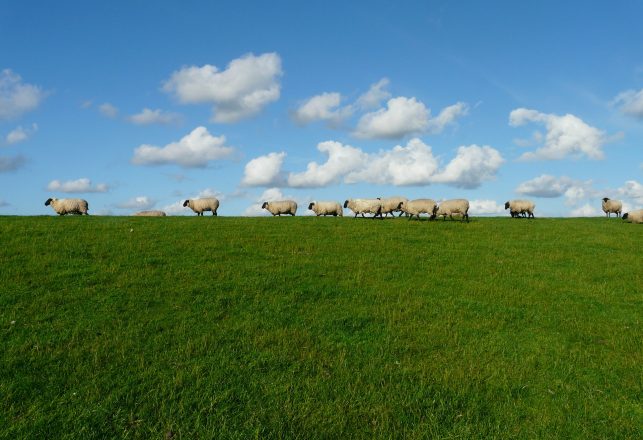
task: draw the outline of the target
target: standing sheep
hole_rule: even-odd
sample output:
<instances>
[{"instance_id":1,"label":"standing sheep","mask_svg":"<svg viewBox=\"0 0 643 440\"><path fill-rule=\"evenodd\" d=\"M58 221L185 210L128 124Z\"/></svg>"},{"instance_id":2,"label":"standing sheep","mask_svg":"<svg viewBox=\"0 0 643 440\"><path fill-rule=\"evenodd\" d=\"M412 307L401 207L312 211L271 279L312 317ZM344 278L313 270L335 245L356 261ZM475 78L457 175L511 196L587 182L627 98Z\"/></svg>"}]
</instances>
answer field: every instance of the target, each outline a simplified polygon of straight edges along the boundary
<instances>
[{"instance_id":1,"label":"standing sheep","mask_svg":"<svg viewBox=\"0 0 643 440\"><path fill-rule=\"evenodd\" d=\"M212 216L218 216L217 212L219 205L219 200L215 198L204 198L200 199L189 199L184 201L183 207L188 207L192 209L199 216L203 216L204 211L212 211Z\"/></svg>"},{"instance_id":2,"label":"standing sheep","mask_svg":"<svg viewBox=\"0 0 643 440\"><path fill-rule=\"evenodd\" d=\"M468 213L469 207L469 201L465 199L454 199L441 202L438 207L436 214L436 216L443 216L444 221L448 215L452 220L454 214L461 215L462 217L462 221L465 221L469 222L469 217Z\"/></svg>"},{"instance_id":3,"label":"standing sheep","mask_svg":"<svg viewBox=\"0 0 643 440\"><path fill-rule=\"evenodd\" d=\"M262 204L262 208L267 210L274 216L281 216L281 214L289 214L295 216L297 209L297 202L290 200L283 201L279 201L265 202Z\"/></svg>"},{"instance_id":4,"label":"standing sheep","mask_svg":"<svg viewBox=\"0 0 643 440\"><path fill-rule=\"evenodd\" d=\"M617 200L612 200L606 197L602 199L602 209L606 214L609 219L611 213L615 213L619 218L622 211L622 202Z\"/></svg>"},{"instance_id":5,"label":"standing sheep","mask_svg":"<svg viewBox=\"0 0 643 440\"><path fill-rule=\"evenodd\" d=\"M407 201L407 198L398 196L399 197L378 198L382 204L382 213L385 217L390 213L394 218L394 212L398 211L400 212L399 216L401 216L404 212L399 208L401 203Z\"/></svg>"},{"instance_id":6,"label":"standing sheep","mask_svg":"<svg viewBox=\"0 0 643 440\"><path fill-rule=\"evenodd\" d=\"M424 213L429 215L431 219L435 219L435 214L437 210L437 204L434 200L430 199L415 199L417 200L405 201L399 204L399 208L401 211L409 215L409 221L414 215L420 220L420 214Z\"/></svg>"},{"instance_id":7,"label":"standing sheep","mask_svg":"<svg viewBox=\"0 0 643 440\"><path fill-rule=\"evenodd\" d=\"M505 203L505 209L509 209L512 218L514 217L518 218L518 217L527 215L530 218L535 218L534 215L535 204L529 200L512 200Z\"/></svg>"},{"instance_id":8,"label":"standing sheep","mask_svg":"<svg viewBox=\"0 0 643 440\"><path fill-rule=\"evenodd\" d=\"M308 209L313 211L317 216L323 216L330 215L343 217L343 210L341 206L338 202L328 201L326 202L311 202L308 207Z\"/></svg>"},{"instance_id":9,"label":"standing sheep","mask_svg":"<svg viewBox=\"0 0 643 440\"><path fill-rule=\"evenodd\" d=\"M153 210L149 211L141 211L134 214L134 216L144 216L159 217L166 216L166 213L162 211L158 210Z\"/></svg>"},{"instance_id":10,"label":"standing sheep","mask_svg":"<svg viewBox=\"0 0 643 440\"><path fill-rule=\"evenodd\" d=\"M639 210L632 211L628 213L623 214L622 219L635 224L639 224L643 223L643 209L639 209Z\"/></svg>"},{"instance_id":11,"label":"standing sheep","mask_svg":"<svg viewBox=\"0 0 643 440\"><path fill-rule=\"evenodd\" d=\"M344 202L344 208L348 208L352 210L355 214L355 219L360 213L363 218L365 213L370 213L374 214L373 218L375 218L379 215L383 220L382 211L382 202L378 199L349 199Z\"/></svg>"},{"instance_id":12,"label":"standing sheep","mask_svg":"<svg viewBox=\"0 0 643 440\"><path fill-rule=\"evenodd\" d=\"M83 199L64 199L50 198L45 201L45 206L51 205L56 213L62 216L67 214L71 214L88 215L88 202Z\"/></svg>"}]
</instances>

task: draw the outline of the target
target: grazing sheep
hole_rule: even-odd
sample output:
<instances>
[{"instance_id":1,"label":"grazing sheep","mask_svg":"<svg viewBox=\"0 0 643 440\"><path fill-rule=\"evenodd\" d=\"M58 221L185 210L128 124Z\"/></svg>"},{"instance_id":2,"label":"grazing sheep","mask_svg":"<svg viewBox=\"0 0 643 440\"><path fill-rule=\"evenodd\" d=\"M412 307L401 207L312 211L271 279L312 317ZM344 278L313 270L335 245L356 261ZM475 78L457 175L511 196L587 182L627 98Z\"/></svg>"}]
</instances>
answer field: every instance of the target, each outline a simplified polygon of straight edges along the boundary
<instances>
[{"instance_id":1,"label":"grazing sheep","mask_svg":"<svg viewBox=\"0 0 643 440\"><path fill-rule=\"evenodd\" d=\"M45 202L45 206L51 205L55 212L62 216L62 215L71 214L88 215L88 202L83 199L64 199L50 198Z\"/></svg>"},{"instance_id":2,"label":"grazing sheep","mask_svg":"<svg viewBox=\"0 0 643 440\"><path fill-rule=\"evenodd\" d=\"M505 203L505 209L509 209L512 218L514 217L527 216L530 218L535 218L534 215L535 204L529 200L512 200Z\"/></svg>"},{"instance_id":3,"label":"grazing sheep","mask_svg":"<svg viewBox=\"0 0 643 440\"><path fill-rule=\"evenodd\" d=\"M308 207L308 209L313 211L317 216L323 216L330 215L343 217L343 210L341 206L338 202L328 201L326 202L311 202Z\"/></svg>"},{"instance_id":4,"label":"grazing sheep","mask_svg":"<svg viewBox=\"0 0 643 440\"><path fill-rule=\"evenodd\" d=\"M189 199L184 201L183 207L188 207L192 209L199 216L203 216L204 211L212 211L212 216L218 216L217 212L219 205L219 200L215 198L204 198L200 199Z\"/></svg>"},{"instance_id":5,"label":"grazing sheep","mask_svg":"<svg viewBox=\"0 0 643 440\"><path fill-rule=\"evenodd\" d=\"M435 214L437 210L437 204L434 200L430 199L417 199L415 200L405 201L399 204L399 208L401 211L409 215L409 221L414 215L420 220L420 213L429 214L430 218L433 219L435 218Z\"/></svg>"},{"instance_id":6,"label":"grazing sheep","mask_svg":"<svg viewBox=\"0 0 643 440\"><path fill-rule=\"evenodd\" d=\"M442 216L445 221L447 214L452 220L454 214L462 215L462 221L469 221L469 217L468 213L469 207L469 201L464 199L454 199L441 202L438 207L436 214L436 216Z\"/></svg>"},{"instance_id":7,"label":"grazing sheep","mask_svg":"<svg viewBox=\"0 0 643 440\"><path fill-rule=\"evenodd\" d=\"M156 210L153 210L149 211L141 211L134 214L134 216L144 216L159 217L166 216L166 213L162 211Z\"/></svg>"},{"instance_id":8,"label":"grazing sheep","mask_svg":"<svg viewBox=\"0 0 643 440\"><path fill-rule=\"evenodd\" d=\"M622 219L635 224L639 224L643 223L643 209L639 209L639 210L632 211L628 213L624 213L622 217Z\"/></svg>"},{"instance_id":9,"label":"grazing sheep","mask_svg":"<svg viewBox=\"0 0 643 440\"><path fill-rule=\"evenodd\" d=\"M374 214L373 218L375 218L379 215L383 220L382 211L382 202L378 199L349 199L344 202L344 208L348 208L352 210L355 214L355 219L359 213L365 218L365 213L370 213Z\"/></svg>"},{"instance_id":10,"label":"grazing sheep","mask_svg":"<svg viewBox=\"0 0 643 440\"><path fill-rule=\"evenodd\" d=\"M385 217L390 213L393 218L394 216L394 212L398 211L400 212L399 217L404 213L400 208L400 203L404 202L408 200L406 197L399 197L378 198L382 204L382 213Z\"/></svg>"},{"instance_id":11,"label":"grazing sheep","mask_svg":"<svg viewBox=\"0 0 643 440\"><path fill-rule=\"evenodd\" d=\"M262 209L266 209L274 216L284 214L289 214L295 216L297 208L297 202L290 200L286 200L284 201L280 201L264 202L262 205Z\"/></svg>"},{"instance_id":12,"label":"grazing sheep","mask_svg":"<svg viewBox=\"0 0 643 440\"><path fill-rule=\"evenodd\" d=\"M622 211L622 202L617 200L612 200L606 197L602 199L602 209L606 214L609 219L611 213L615 213L619 218Z\"/></svg>"}]
</instances>

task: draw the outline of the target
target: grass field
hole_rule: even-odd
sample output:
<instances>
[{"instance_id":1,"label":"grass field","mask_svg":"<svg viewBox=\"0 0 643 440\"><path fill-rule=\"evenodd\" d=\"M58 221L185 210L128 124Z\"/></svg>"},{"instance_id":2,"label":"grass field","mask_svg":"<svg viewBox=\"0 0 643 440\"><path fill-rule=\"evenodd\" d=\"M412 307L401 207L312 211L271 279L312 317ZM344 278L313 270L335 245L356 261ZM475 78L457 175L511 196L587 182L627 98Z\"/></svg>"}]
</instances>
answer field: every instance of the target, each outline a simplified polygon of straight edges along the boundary
<instances>
[{"instance_id":1,"label":"grass field","mask_svg":"<svg viewBox=\"0 0 643 440\"><path fill-rule=\"evenodd\" d=\"M638 438L642 437L643 295L643 227L612 219L546 219L472 218L472 223L318 218L202 218L48 217L0 217L0 438L158 438L329 438Z\"/></svg>"}]
</instances>

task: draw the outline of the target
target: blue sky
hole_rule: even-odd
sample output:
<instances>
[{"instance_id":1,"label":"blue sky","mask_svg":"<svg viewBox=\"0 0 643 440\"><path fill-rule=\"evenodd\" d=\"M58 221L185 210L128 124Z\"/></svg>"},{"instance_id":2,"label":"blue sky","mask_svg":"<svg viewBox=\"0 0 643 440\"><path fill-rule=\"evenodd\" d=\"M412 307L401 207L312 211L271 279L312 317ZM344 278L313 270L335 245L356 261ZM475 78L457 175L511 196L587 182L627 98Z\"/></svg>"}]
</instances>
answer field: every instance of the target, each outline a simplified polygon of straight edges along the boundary
<instances>
[{"instance_id":1,"label":"blue sky","mask_svg":"<svg viewBox=\"0 0 643 440\"><path fill-rule=\"evenodd\" d=\"M504 201L526 197L536 202L536 216L599 216L601 197L622 199L627 211L643 206L643 2L591 2L449 2L445 1L293 2L60 2L8 1L0 9L0 215L54 215L43 203L49 197L88 199L92 214L128 215L141 209L162 209L174 215L194 215L180 204L186 198L213 195L221 199L220 215L261 215L260 202L267 199L295 198L303 214L308 201L396 195L439 200L460 197L472 201L471 215L505 215Z\"/></svg>"}]
</instances>

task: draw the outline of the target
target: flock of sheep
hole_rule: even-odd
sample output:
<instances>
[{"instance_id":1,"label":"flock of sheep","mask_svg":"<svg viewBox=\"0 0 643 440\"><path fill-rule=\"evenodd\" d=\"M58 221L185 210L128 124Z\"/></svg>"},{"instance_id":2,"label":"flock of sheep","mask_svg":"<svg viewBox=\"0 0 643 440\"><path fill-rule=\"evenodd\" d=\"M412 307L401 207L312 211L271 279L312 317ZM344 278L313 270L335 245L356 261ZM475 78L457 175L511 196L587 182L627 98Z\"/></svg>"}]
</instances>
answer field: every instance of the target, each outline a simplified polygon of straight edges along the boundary
<instances>
[{"instance_id":1,"label":"flock of sheep","mask_svg":"<svg viewBox=\"0 0 643 440\"><path fill-rule=\"evenodd\" d=\"M390 198L362 199L349 199L344 202L343 207L337 202L311 202L308 207L317 216L343 216L343 208L348 208L357 216L365 217L365 214L372 214L374 218L388 216L398 212L400 216L404 214L409 216L409 220L415 216L419 219L421 214L427 214L431 220L440 217L461 217L462 221L469 221L469 201L465 199L456 199L443 201L438 203L431 199L423 199L409 200L403 197L392 197ZM45 206L51 206L58 215L74 214L88 215L88 202L83 199L62 199L50 198L45 202ZM199 217L209 210L216 217L219 206L219 200L215 198L186 199L182 206L191 208ZM505 210L509 210L511 217L523 217L534 218L535 203L528 200L513 200L505 202ZM274 216L289 215L295 216L297 209L297 202L290 200L264 202L261 206ZM602 209L609 218L613 212L620 218L622 211L622 201L602 198ZM643 223L643 209L621 215L623 219L633 223ZM135 214L137 216L167 216L164 211L142 211Z\"/></svg>"}]
</instances>

